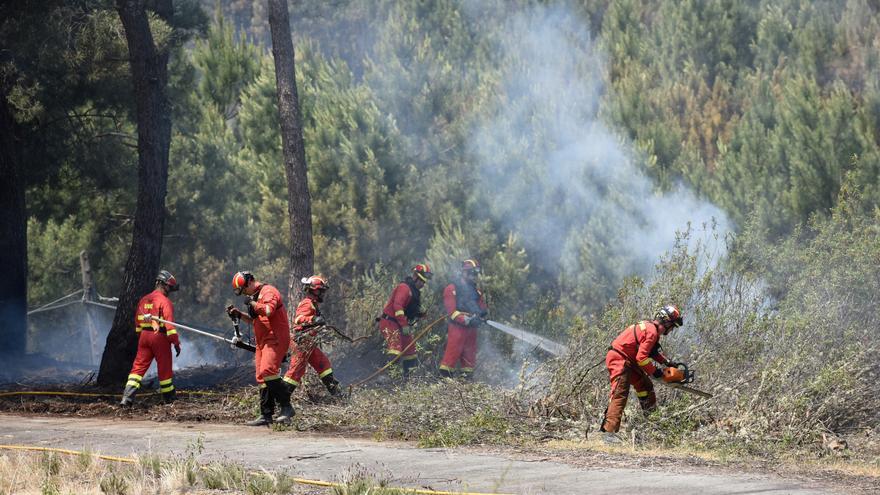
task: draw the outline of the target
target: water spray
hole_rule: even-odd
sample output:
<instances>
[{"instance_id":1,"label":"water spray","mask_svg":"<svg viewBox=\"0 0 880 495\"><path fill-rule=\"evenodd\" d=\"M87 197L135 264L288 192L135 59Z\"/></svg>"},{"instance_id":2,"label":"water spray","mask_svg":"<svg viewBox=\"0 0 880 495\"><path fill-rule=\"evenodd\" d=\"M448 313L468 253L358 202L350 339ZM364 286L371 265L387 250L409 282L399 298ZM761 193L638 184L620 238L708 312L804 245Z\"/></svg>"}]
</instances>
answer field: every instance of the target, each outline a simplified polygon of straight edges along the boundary
<instances>
[{"instance_id":1,"label":"water spray","mask_svg":"<svg viewBox=\"0 0 880 495\"><path fill-rule=\"evenodd\" d=\"M520 329L514 328L504 324L491 320L486 320L486 324L531 345L535 348L539 348L554 356L560 356L568 352L568 347L530 332Z\"/></svg>"}]
</instances>

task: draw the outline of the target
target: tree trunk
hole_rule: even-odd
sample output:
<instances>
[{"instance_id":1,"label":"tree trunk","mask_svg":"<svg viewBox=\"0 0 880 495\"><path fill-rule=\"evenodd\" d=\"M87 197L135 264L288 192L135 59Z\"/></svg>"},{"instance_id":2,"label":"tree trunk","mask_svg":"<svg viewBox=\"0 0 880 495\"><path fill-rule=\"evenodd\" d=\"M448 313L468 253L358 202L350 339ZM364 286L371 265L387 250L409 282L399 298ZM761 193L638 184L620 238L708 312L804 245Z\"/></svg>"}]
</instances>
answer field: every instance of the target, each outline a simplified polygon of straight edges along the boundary
<instances>
[{"instance_id":1,"label":"tree trunk","mask_svg":"<svg viewBox=\"0 0 880 495\"><path fill-rule=\"evenodd\" d=\"M159 270L164 222L171 129L170 103L167 94L169 48L156 48L151 32L144 0L117 0L117 9L123 25L128 46L135 101L138 132L138 193L131 245L122 280L122 289L112 326L107 338L98 377L98 384L102 386L120 386L124 383L136 352L137 336L134 330L135 306L140 298L153 289L155 277ZM169 22L173 13L172 0L154 0L155 13Z\"/></svg>"},{"instance_id":2,"label":"tree trunk","mask_svg":"<svg viewBox=\"0 0 880 495\"><path fill-rule=\"evenodd\" d=\"M291 35L288 8L286 0L268 0L270 24L282 142L282 148L288 188L288 207L290 240L291 244L289 266L288 291L288 301L293 305L298 298L297 291L300 278L312 275L314 270L312 228L310 198L300 110L295 75L294 50Z\"/></svg>"},{"instance_id":3,"label":"tree trunk","mask_svg":"<svg viewBox=\"0 0 880 495\"><path fill-rule=\"evenodd\" d=\"M0 320L2 324L0 332L0 355L20 355L26 351L27 311L27 240L24 183L19 152L19 143L15 142L19 135L17 126L8 103L6 89L0 87L0 209L3 213L0 217L0 267L3 267L3 281L0 285Z\"/></svg>"}]
</instances>

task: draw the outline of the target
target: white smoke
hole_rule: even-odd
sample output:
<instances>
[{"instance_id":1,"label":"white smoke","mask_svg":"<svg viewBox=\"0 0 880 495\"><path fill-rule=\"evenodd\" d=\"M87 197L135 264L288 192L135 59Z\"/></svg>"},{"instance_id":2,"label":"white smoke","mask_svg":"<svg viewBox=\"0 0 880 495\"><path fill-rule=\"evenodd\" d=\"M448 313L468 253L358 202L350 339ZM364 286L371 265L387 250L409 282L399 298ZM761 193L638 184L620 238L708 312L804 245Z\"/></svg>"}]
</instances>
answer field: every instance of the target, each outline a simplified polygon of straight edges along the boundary
<instances>
[{"instance_id":1,"label":"white smoke","mask_svg":"<svg viewBox=\"0 0 880 495\"><path fill-rule=\"evenodd\" d=\"M526 248L556 270L583 273L588 279L602 274L611 284L632 273L646 274L661 255L676 243L676 231L713 226L721 236L731 228L728 218L718 207L700 199L683 184L670 193L660 193L637 163L645 158L636 153L631 145L599 119L606 90L604 79L606 61L587 30L585 21L563 6L536 6L508 16L495 46L500 59L498 91L494 111L477 122L470 136L468 152L479 174L492 217L519 236ZM601 266L597 253L612 253L617 262ZM479 2L469 2L464 11L476 13Z\"/></svg>"}]
</instances>

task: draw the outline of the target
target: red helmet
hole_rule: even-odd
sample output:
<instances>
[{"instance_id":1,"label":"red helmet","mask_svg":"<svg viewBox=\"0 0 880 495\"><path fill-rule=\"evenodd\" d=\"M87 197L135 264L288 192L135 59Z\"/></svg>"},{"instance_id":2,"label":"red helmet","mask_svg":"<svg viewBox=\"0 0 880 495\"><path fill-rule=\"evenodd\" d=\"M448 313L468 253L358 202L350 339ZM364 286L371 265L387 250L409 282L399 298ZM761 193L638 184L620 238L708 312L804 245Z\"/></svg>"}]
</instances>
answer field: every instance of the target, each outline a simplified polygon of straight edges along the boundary
<instances>
[{"instance_id":1,"label":"red helmet","mask_svg":"<svg viewBox=\"0 0 880 495\"><path fill-rule=\"evenodd\" d=\"M232 285L236 295L241 295L243 290L247 286L249 281L254 280L254 277L251 272L247 271L241 271L236 273L233 277L232 281Z\"/></svg>"},{"instance_id":2,"label":"red helmet","mask_svg":"<svg viewBox=\"0 0 880 495\"><path fill-rule=\"evenodd\" d=\"M413 267L412 271L414 276L420 279L424 282L426 282L434 276L430 268L427 264L418 264Z\"/></svg>"},{"instance_id":3,"label":"red helmet","mask_svg":"<svg viewBox=\"0 0 880 495\"><path fill-rule=\"evenodd\" d=\"M683 325L683 318L678 308L672 305L666 305L658 309L653 318L663 324L670 324L674 327L678 327Z\"/></svg>"},{"instance_id":4,"label":"red helmet","mask_svg":"<svg viewBox=\"0 0 880 495\"><path fill-rule=\"evenodd\" d=\"M156 281L165 284L168 288L168 292L178 291L179 287L175 277L171 273L166 270L161 270L156 277Z\"/></svg>"},{"instance_id":5,"label":"red helmet","mask_svg":"<svg viewBox=\"0 0 880 495\"><path fill-rule=\"evenodd\" d=\"M467 272L472 271L476 274L481 274L481 268L479 262L473 259L467 259L462 262L462 272Z\"/></svg>"},{"instance_id":6,"label":"red helmet","mask_svg":"<svg viewBox=\"0 0 880 495\"><path fill-rule=\"evenodd\" d=\"M328 289L329 285L323 277L314 275L310 277L305 277L301 279L301 284L302 282L304 292L313 291L324 291Z\"/></svg>"}]
</instances>

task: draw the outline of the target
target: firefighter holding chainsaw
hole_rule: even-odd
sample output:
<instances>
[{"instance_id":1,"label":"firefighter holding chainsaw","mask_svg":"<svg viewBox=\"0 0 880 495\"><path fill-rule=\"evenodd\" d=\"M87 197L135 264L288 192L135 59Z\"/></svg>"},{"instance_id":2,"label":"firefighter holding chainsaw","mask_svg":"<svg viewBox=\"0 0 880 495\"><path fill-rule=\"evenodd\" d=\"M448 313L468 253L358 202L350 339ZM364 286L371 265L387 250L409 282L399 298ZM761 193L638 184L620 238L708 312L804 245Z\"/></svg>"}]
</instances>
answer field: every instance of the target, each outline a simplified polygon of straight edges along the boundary
<instances>
[{"instance_id":1,"label":"firefighter holding chainsaw","mask_svg":"<svg viewBox=\"0 0 880 495\"><path fill-rule=\"evenodd\" d=\"M400 357L404 380L412 368L418 366L418 359L412 333L413 327L419 319L424 317L426 313L422 310L420 302L421 290L433 275L428 264L417 264L412 270L412 275L398 284L392 292L379 319L379 329L386 342L386 352L391 360Z\"/></svg>"},{"instance_id":2,"label":"firefighter holding chainsaw","mask_svg":"<svg viewBox=\"0 0 880 495\"><path fill-rule=\"evenodd\" d=\"M160 389L164 403L174 402L176 395L173 380L171 345L175 348L176 356L180 355L181 349L179 337L173 325L159 322L152 319L152 315L168 321L174 321L173 308L169 295L179 289L176 278L166 270L161 270L156 277L154 290L140 299L136 308L135 331L139 335L137 353L126 384L121 402L121 406L129 406L133 404L134 397L141 385L141 381L154 359L156 360Z\"/></svg>"},{"instance_id":3,"label":"firefighter holding chainsaw","mask_svg":"<svg viewBox=\"0 0 880 495\"><path fill-rule=\"evenodd\" d=\"M290 345L290 331L287 312L281 295L276 287L258 281L250 271L240 271L235 274L232 280L232 285L236 295L246 295L246 313L232 306L227 307L227 314L233 318L238 318L247 323L252 323L256 342L255 360L256 380L260 388L260 417L247 423L248 426L268 426L274 421L288 425L295 414L290 399L291 393L284 384L279 370ZM276 402L280 408L278 416L273 420Z\"/></svg>"},{"instance_id":4,"label":"firefighter holding chainsaw","mask_svg":"<svg viewBox=\"0 0 880 495\"><path fill-rule=\"evenodd\" d=\"M319 304L323 302L325 293L330 288L327 282L322 276L312 276L301 279L304 296L297 306L294 318L294 334L291 344L291 361L290 366L283 379L286 385L288 393L292 393L300 384L308 365L314 369L330 394L336 397L342 393L339 383L335 378L330 360L319 347L319 340L318 330L327 323L319 310Z\"/></svg>"},{"instance_id":5,"label":"firefighter holding chainsaw","mask_svg":"<svg viewBox=\"0 0 880 495\"><path fill-rule=\"evenodd\" d=\"M477 328L485 319L488 314L488 307L481 292L477 286L477 281L481 272L480 264L475 260L470 259L463 261L459 278L444 289L443 300L445 309L449 317L447 342L444 355L439 366L441 376L452 377L460 360L461 378L470 379L476 366L477 344Z\"/></svg>"},{"instance_id":6,"label":"firefighter holding chainsaw","mask_svg":"<svg viewBox=\"0 0 880 495\"><path fill-rule=\"evenodd\" d=\"M666 305L657 310L653 320L640 322L625 328L611 344L606 356L606 366L610 377L611 389L608 407L606 409L600 431L612 434L619 430L622 416L628 398L630 384L635 388L642 409L646 414L656 409L656 397L651 379L661 379L668 383L682 382L686 379L685 372L679 369L684 364L671 362L661 351L659 340L661 336L667 335L675 328L683 325L683 318L678 308L671 305ZM617 439L612 435L606 435L605 440L611 442ZM653 363L655 362L666 367L662 369Z\"/></svg>"}]
</instances>

